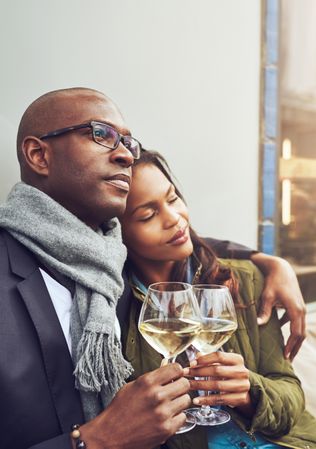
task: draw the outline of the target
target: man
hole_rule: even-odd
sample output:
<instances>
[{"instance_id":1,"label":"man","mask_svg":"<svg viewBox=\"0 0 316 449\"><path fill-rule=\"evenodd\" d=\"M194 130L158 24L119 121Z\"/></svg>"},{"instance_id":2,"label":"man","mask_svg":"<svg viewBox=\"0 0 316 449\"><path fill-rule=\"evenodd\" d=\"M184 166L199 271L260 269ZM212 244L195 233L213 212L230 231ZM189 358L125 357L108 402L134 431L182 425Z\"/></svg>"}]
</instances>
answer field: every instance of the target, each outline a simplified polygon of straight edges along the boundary
<instances>
[{"instance_id":1,"label":"man","mask_svg":"<svg viewBox=\"0 0 316 449\"><path fill-rule=\"evenodd\" d=\"M125 381L131 372L131 366L123 359L115 329L115 305L123 289L121 274L125 256L117 221L112 219L123 212L131 178L131 165L139 149L117 108L109 98L99 92L81 88L51 92L39 98L27 109L20 123L17 146L22 180L12 191L7 202L0 210L1 279L0 308L1 393L0 414L1 420L0 449L39 449L84 447L82 440L89 449L110 448L150 448L163 442L179 428L186 418L182 411L191 403L188 395L189 383L183 376L183 369L177 364L164 367L124 386ZM70 426L90 420L80 428L80 437L70 438ZM52 135L51 131L88 123L89 125L59 132ZM69 319L72 296L75 306ZM74 387L76 381L80 394ZM75 365L75 380L72 372Z\"/></svg>"},{"instance_id":2,"label":"man","mask_svg":"<svg viewBox=\"0 0 316 449\"><path fill-rule=\"evenodd\" d=\"M19 127L17 143L22 182L14 187L5 205L0 208L0 380L1 401L0 406L0 449L40 449L84 447L84 441L89 449L113 448L148 449L160 444L175 432L185 420L183 410L191 403L188 395L189 383L183 376L183 369L177 364L163 367L124 385L131 372L130 364L122 357L115 308L123 289L121 273L125 257L117 221L113 219L124 211L131 178L131 165L139 150L139 144L131 135L120 113L111 100L101 93L90 89L76 88L51 92L44 95L31 104L23 116ZM69 435L71 425L85 423L80 429Z\"/></svg>"}]
</instances>

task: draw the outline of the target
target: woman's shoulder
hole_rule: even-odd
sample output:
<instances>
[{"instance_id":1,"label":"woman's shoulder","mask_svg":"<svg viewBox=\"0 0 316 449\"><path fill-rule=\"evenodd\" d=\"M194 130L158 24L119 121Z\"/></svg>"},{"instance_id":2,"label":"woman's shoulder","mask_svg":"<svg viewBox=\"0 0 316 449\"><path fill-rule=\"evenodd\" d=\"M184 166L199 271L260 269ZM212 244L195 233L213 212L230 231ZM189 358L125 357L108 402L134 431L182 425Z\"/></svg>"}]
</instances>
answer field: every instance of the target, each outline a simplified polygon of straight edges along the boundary
<instances>
[{"instance_id":1,"label":"woman's shoulder","mask_svg":"<svg viewBox=\"0 0 316 449\"><path fill-rule=\"evenodd\" d=\"M248 259L226 259L219 258L218 260L220 264L220 265L224 266L229 267L233 270L238 273L244 273L253 276L262 276L261 272L260 271L252 261Z\"/></svg>"},{"instance_id":2,"label":"woman's shoulder","mask_svg":"<svg viewBox=\"0 0 316 449\"><path fill-rule=\"evenodd\" d=\"M260 297L263 288L264 282L264 278L262 274L258 268L250 260L240 259L218 259L220 264L221 265L230 268L238 282L239 288L239 293L244 299L243 303L253 302L257 303Z\"/></svg>"}]
</instances>

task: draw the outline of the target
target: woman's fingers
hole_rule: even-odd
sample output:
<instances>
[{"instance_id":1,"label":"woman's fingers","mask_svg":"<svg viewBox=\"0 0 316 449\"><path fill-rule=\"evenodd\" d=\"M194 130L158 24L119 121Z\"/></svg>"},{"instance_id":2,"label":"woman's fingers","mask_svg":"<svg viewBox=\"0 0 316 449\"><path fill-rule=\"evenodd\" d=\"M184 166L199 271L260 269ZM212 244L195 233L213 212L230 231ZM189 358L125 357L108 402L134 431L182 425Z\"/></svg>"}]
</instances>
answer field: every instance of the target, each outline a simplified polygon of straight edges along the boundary
<instances>
[{"instance_id":1,"label":"woman's fingers","mask_svg":"<svg viewBox=\"0 0 316 449\"><path fill-rule=\"evenodd\" d=\"M189 368L185 373L185 377L202 377L225 378L249 378L249 370L243 365L210 365L208 366L199 366L195 368Z\"/></svg>"},{"instance_id":2,"label":"woman's fingers","mask_svg":"<svg viewBox=\"0 0 316 449\"><path fill-rule=\"evenodd\" d=\"M230 352L216 351L218 352L211 353L204 355L200 355L195 359L196 363L190 363L191 368L194 368L198 366L205 365L215 364L230 365L244 364L244 358L239 354Z\"/></svg>"},{"instance_id":3,"label":"woman's fingers","mask_svg":"<svg viewBox=\"0 0 316 449\"><path fill-rule=\"evenodd\" d=\"M233 407L245 405L249 403L249 392L244 392L242 393L238 393L216 394L212 394L208 396L200 396L193 399L193 403L196 405L211 405L209 406L227 405Z\"/></svg>"},{"instance_id":4,"label":"woman's fingers","mask_svg":"<svg viewBox=\"0 0 316 449\"><path fill-rule=\"evenodd\" d=\"M233 393L239 393L248 392L250 388L250 383L248 378L237 379L239 380L233 379L228 380L226 379L194 379L190 380L190 390L199 390L210 391L222 394Z\"/></svg>"},{"instance_id":5,"label":"woman's fingers","mask_svg":"<svg viewBox=\"0 0 316 449\"><path fill-rule=\"evenodd\" d=\"M196 359L197 364L185 369L183 374L190 379L190 390L202 390L216 392L208 396L197 398L202 401L201 404L213 405L223 403L222 400L227 405L242 405L247 397L248 401L250 387L249 374L249 370L245 367L243 358L241 355L233 353L218 352L201 356Z\"/></svg>"},{"instance_id":6,"label":"woman's fingers","mask_svg":"<svg viewBox=\"0 0 316 449\"><path fill-rule=\"evenodd\" d=\"M184 375L187 377L205 377L228 378L249 378L249 371L245 366L243 357L239 354L233 353L217 352L201 356L199 356L189 367L184 369Z\"/></svg>"}]
</instances>

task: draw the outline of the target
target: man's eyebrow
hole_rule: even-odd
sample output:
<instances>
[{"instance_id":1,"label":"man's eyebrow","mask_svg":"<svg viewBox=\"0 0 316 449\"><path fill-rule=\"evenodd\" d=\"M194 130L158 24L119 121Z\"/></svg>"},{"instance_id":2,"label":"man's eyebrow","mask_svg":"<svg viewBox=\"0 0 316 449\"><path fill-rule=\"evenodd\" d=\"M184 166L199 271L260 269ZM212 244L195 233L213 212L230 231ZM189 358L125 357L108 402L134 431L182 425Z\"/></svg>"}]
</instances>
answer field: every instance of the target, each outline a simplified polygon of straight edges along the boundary
<instances>
[{"instance_id":1,"label":"man's eyebrow","mask_svg":"<svg viewBox=\"0 0 316 449\"><path fill-rule=\"evenodd\" d=\"M138 210L144 208L154 208L156 205L156 201L154 200L155 201L150 201L146 203L141 204L134 209L132 210L131 215L132 215ZM167 197L171 192L171 191L175 189L174 185L171 182L170 185L166 192L165 197Z\"/></svg>"}]
</instances>

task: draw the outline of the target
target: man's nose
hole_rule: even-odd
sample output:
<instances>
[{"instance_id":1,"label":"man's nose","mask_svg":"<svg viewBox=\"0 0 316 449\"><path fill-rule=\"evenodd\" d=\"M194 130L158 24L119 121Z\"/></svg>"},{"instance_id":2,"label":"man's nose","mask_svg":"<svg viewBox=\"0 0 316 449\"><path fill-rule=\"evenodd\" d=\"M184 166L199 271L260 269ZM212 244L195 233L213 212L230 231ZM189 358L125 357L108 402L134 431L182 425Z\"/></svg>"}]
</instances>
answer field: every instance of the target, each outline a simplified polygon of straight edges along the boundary
<instances>
[{"instance_id":1,"label":"man's nose","mask_svg":"<svg viewBox=\"0 0 316 449\"><path fill-rule=\"evenodd\" d=\"M130 167L134 162L134 158L131 152L120 142L118 146L115 150L112 150L110 154L110 158L111 162L118 164L124 167Z\"/></svg>"}]
</instances>

